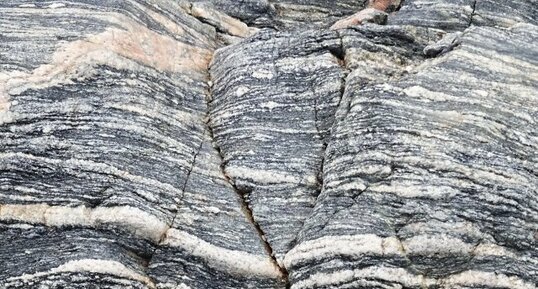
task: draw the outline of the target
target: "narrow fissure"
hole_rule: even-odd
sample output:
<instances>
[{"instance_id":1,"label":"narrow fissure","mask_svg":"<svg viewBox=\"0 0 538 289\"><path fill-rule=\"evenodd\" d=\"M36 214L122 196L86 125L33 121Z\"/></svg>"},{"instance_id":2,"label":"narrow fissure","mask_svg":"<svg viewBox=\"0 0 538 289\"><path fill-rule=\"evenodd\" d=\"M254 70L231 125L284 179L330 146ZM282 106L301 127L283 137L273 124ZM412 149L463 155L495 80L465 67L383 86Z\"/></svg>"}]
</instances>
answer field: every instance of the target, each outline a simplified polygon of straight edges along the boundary
<instances>
[{"instance_id":1,"label":"narrow fissure","mask_svg":"<svg viewBox=\"0 0 538 289\"><path fill-rule=\"evenodd\" d=\"M398 5L397 8L396 6L394 12L399 11L403 6L405 2L405 0L401 0Z\"/></svg>"},{"instance_id":2,"label":"narrow fissure","mask_svg":"<svg viewBox=\"0 0 538 289\"><path fill-rule=\"evenodd\" d=\"M336 117L339 111L341 111L344 99L346 88L346 84L347 78L350 72L351 72L348 66L346 59L346 52L344 47L342 31L338 30L336 32L340 41L339 45L339 49L330 51L332 55L338 59L338 62L344 72L342 76L341 82L340 93L340 97L335 113L335 118L331 127L328 138L329 139L328 143L330 143L330 139L337 124L337 120ZM346 108L346 115L349 110L349 108Z\"/></svg>"},{"instance_id":3,"label":"narrow fissure","mask_svg":"<svg viewBox=\"0 0 538 289\"><path fill-rule=\"evenodd\" d=\"M202 140L197 150L194 155L192 163L192 165L187 172L186 178L181 191L182 193L179 200L178 201L178 205L182 202L184 197L186 188L192 172L195 166L197 157L199 155L203 145L205 133L202 136ZM179 213L178 211L174 216L171 223L171 227L173 225Z\"/></svg>"},{"instance_id":4,"label":"narrow fissure","mask_svg":"<svg viewBox=\"0 0 538 289\"><path fill-rule=\"evenodd\" d=\"M329 49L329 52L337 59L338 63L343 70L343 74L341 79L340 96L334 112L334 117L333 122L326 136L323 135L317 124L319 120L318 111L318 100L315 101L314 114L317 132L322 142L322 147L320 165L316 178L317 184L314 206L317 202L317 199L323 190L324 182L324 175L323 175L325 164L325 157L326 151L330 143L334 128L336 127L337 121L337 115L341 108L346 86L346 81L349 71L345 58L345 51L342 37L339 31L336 31L340 42L338 47L333 49ZM296 245L299 234L296 234L294 240L290 243L292 247Z\"/></svg>"},{"instance_id":5,"label":"narrow fissure","mask_svg":"<svg viewBox=\"0 0 538 289\"><path fill-rule=\"evenodd\" d=\"M473 24L472 21L473 23L473 18L476 14L476 10L477 2L479 0L474 0L471 6L472 10L472 12L471 12L468 24L467 28L468 27L469 27Z\"/></svg>"},{"instance_id":6,"label":"narrow fissure","mask_svg":"<svg viewBox=\"0 0 538 289\"><path fill-rule=\"evenodd\" d=\"M181 195L179 199L176 204L178 207L183 200L185 193L186 188L192 172L196 164L196 160L202 148L204 141L205 131L202 135L202 139L197 149L194 154L191 165L187 171L186 177L181 189ZM161 244L164 240L166 235L166 230L161 236L158 242L155 246L152 252L149 257L145 259L145 266L147 270L156 252L159 248ZM171 228L172 228L179 214L179 207L176 213L175 213L169 226ZM150 278L152 276L147 276Z\"/></svg>"},{"instance_id":7,"label":"narrow fissure","mask_svg":"<svg viewBox=\"0 0 538 289\"><path fill-rule=\"evenodd\" d=\"M318 99L316 97L314 107L314 117L315 125L318 136L322 142L321 155L320 167L317 173L316 178L317 183L316 186L317 186L316 193L316 198L318 197L321 192L323 185L323 175L324 157L326 149L328 145L327 142L327 137L329 136L325 136L318 124L320 120L319 117L318 103ZM294 244L295 243L290 244L293 246Z\"/></svg>"},{"instance_id":8,"label":"narrow fissure","mask_svg":"<svg viewBox=\"0 0 538 289\"><path fill-rule=\"evenodd\" d=\"M213 100L212 95L212 85L210 84L208 88L207 101L206 127L207 129L214 148L217 152L220 158L220 170L226 181L233 189L238 196L241 202L241 208L245 216L255 229L260 239L274 266L280 271L282 279L286 286L286 288L290 288L290 286L287 269L279 264L273 252L272 245L268 242L264 232L254 217L253 212L249 205L247 198L251 192L246 189L241 189L237 187L232 179L226 174L225 167L225 159L221 149L215 137L213 128L211 124L212 122L210 108ZM208 79L212 79L210 75Z\"/></svg>"},{"instance_id":9,"label":"narrow fissure","mask_svg":"<svg viewBox=\"0 0 538 289\"><path fill-rule=\"evenodd\" d=\"M333 123L328 131L328 135L324 135L324 134L319 127L318 123L321 121L319 118L318 100L316 98L315 103L314 112L316 128L319 137L322 142L322 146L320 166L317 176L317 183L316 198L318 197L322 190L324 183L323 173L325 162L325 154L328 147L334 126L336 122L336 113L340 110L340 106L342 102L343 95L345 91L345 84L347 75L348 75L346 66L345 57L345 53L343 47L342 39L340 36L340 49L330 51L332 55L336 57L338 60L339 65L343 68L344 74L341 80L340 96L334 112L334 118Z\"/></svg>"},{"instance_id":10,"label":"narrow fissure","mask_svg":"<svg viewBox=\"0 0 538 289\"><path fill-rule=\"evenodd\" d=\"M321 164L322 174L324 165L326 149L330 143L336 127L338 123L337 119L339 112L343 109L341 105L349 105L344 101L344 97L346 89L346 84L347 78L350 72L346 59L346 52L344 46L343 40L343 36L340 31L336 31L340 42L338 50L330 50L331 54L338 59L338 63L342 69L343 73L342 77L340 81L340 95L338 103L336 107L333 122L330 129L325 141L325 149L323 153L322 166ZM346 108L346 115L349 111L349 108Z\"/></svg>"}]
</instances>

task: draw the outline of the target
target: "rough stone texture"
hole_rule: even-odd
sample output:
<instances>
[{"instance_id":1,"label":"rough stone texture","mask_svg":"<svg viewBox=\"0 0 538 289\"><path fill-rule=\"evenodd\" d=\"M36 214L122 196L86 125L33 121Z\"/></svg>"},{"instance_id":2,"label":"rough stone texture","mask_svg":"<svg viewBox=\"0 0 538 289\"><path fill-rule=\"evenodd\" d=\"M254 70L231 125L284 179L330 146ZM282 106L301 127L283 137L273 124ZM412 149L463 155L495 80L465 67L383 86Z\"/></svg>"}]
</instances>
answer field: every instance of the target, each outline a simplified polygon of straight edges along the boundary
<instances>
[{"instance_id":1,"label":"rough stone texture","mask_svg":"<svg viewBox=\"0 0 538 289\"><path fill-rule=\"evenodd\" d=\"M352 14L366 6L368 0L338 0L334 1L322 0L250 0L243 1L229 0L195 0L196 3L207 3L228 14L243 21L248 24L255 27L264 27L288 30L305 29L315 27L327 27L344 15Z\"/></svg>"},{"instance_id":2,"label":"rough stone texture","mask_svg":"<svg viewBox=\"0 0 538 289\"><path fill-rule=\"evenodd\" d=\"M387 25L349 23L332 31L330 26L366 7L369 1L231 0L33 1L13 0L0 2L0 288L488 288L537 288L538 276L538 2L534 0L405 0L398 11L388 11Z\"/></svg>"},{"instance_id":3,"label":"rough stone texture","mask_svg":"<svg viewBox=\"0 0 538 289\"><path fill-rule=\"evenodd\" d=\"M384 288L388 286L418 288L533 288L537 278L538 241L535 235L538 226L536 192L537 135L535 126L538 107L535 58L529 51L538 31L536 26L520 25L504 31L488 28L472 28L465 32L459 47L437 59L425 61L402 76L380 81L380 77L365 83L362 73L352 72L346 83L347 112L334 130L326 154L324 170L324 186L313 213L301 232L298 245L287 254L285 264L291 274L292 288L314 288L337 285L343 288ZM390 33L391 27L368 37L384 35L386 42L397 42L397 47L410 51L414 43L402 44L400 35ZM379 57L380 50L389 49L398 54L398 61L411 62L395 49L379 43L370 57ZM367 49L363 43L350 43L348 47ZM344 44L355 39L354 35L345 35Z\"/></svg>"},{"instance_id":4,"label":"rough stone texture","mask_svg":"<svg viewBox=\"0 0 538 289\"><path fill-rule=\"evenodd\" d=\"M144 288L174 286L213 287L215 275L222 279L221 288L253 287L258 288L274 288L279 286L281 274L267 253L256 229L241 210L242 202L221 172L219 153L211 146L210 131L206 124L208 84L208 65L213 51L219 44L215 29L197 21L172 2L113 4L107 7L81 2L27 8L23 3L10 3L2 9L2 32L6 57L1 59L3 72L0 84L3 100L7 102L7 111L2 111L0 167L0 218L2 222L0 285L11 288L75 287L84 288L89 284L100 287L129 286ZM165 9L173 9L169 16ZM130 13L140 14L135 19Z\"/></svg>"},{"instance_id":5,"label":"rough stone texture","mask_svg":"<svg viewBox=\"0 0 538 289\"><path fill-rule=\"evenodd\" d=\"M538 1L534 0L509 0L505 1L487 0L441 0L437 1L421 0L406 0L403 3L399 13L395 13L393 18L389 18L389 24L401 25L404 24L439 28L451 31L456 30L460 31L470 26L471 24L481 26L495 26L508 27L522 22L536 25L538 18Z\"/></svg>"},{"instance_id":6,"label":"rough stone texture","mask_svg":"<svg viewBox=\"0 0 538 289\"><path fill-rule=\"evenodd\" d=\"M320 189L320 176L323 157L329 133L340 98L345 72L336 56L332 54L342 50L337 32L307 32L297 35L262 31L248 41L221 49L216 53L211 66L211 74L213 83L210 122L216 141L222 153L226 173L234 182L238 190L247 197L255 219L263 230L279 261L292 246L297 232L302 226L304 220L310 213Z\"/></svg>"}]
</instances>

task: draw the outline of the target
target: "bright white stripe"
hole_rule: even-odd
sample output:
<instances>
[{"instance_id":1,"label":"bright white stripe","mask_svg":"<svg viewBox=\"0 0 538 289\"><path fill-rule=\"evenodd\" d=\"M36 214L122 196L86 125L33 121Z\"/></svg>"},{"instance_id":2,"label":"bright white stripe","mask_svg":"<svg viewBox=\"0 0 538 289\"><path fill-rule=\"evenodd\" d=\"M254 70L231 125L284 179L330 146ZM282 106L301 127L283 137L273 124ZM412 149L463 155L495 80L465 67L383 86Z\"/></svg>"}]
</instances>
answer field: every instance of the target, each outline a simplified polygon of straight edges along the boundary
<instances>
[{"instance_id":1,"label":"bright white stripe","mask_svg":"<svg viewBox=\"0 0 538 289\"><path fill-rule=\"evenodd\" d=\"M297 263L304 260L321 259L332 256L337 255L360 256L367 253L377 255L398 255L403 254L401 242L395 237L382 238L373 234L361 234L357 235L328 236L313 240L304 242L295 247L287 253L284 259L284 263L287 268L290 268Z\"/></svg>"},{"instance_id":2,"label":"bright white stripe","mask_svg":"<svg viewBox=\"0 0 538 289\"><path fill-rule=\"evenodd\" d=\"M13 115L10 110L11 104L9 95L7 91L7 83L11 77L15 77L19 75L23 75L23 72L0 72L0 125L11 122L13 119Z\"/></svg>"},{"instance_id":3,"label":"bright white stripe","mask_svg":"<svg viewBox=\"0 0 538 289\"><path fill-rule=\"evenodd\" d=\"M188 233L174 229L168 230L165 238L163 244L175 247L179 247L185 250L195 256L200 257L207 261L209 265L218 270L240 275L245 276L258 276L272 278L280 278L282 277L276 265L272 263L268 255L263 251L261 255L257 255L241 251L232 250L216 246Z\"/></svg>"},{"instance_id":4,"label":"bright white stripe","mask_svg":"<svg viewBox=\"0 0 538 289\"><path fill-rule=\"evenodd\" d=\"M280 171L274 171L255 169L246 167L228 166L226 168L226 173L232 178L247 178L253 180L254 182L267 184L274 183L276 184L281 183L298 183L315 184L316 182L315 177L311 177L301 178L297 176L291 174L287 174Z\"/></svg>"},{"instance_id":5,"label":"bright white stripe","mask_svg":"<svg viewBox=\"0 0 538 289\"><path fill-rule=\"evenodd\" d=\"M4 124L5 123L9 123L13 121L13 114L9 109L10 104L9 103L5 104L5 108L2 108L2 104L0 102L0 125Z\"/></svg>"},{"instance_id":6,"label":"bright white stripe","mask_svg":"<svg viewBox=\"0 0 538 289\"><path fill-rule=\"evenodd\" d=\"M415 184L410 181L406 181L402 180L398 184L382 185L384 184L370 186L368 190L379 193L389 193L397 195L401 197L408 198L415 198L420 197L434 199L441 199L445 197L451 198L455 196L460 193L460 191L451 187L439 185L435 186L424 185L420 184Z\"/></svg>"},{"instance_id":7,"label":"bright white stripe","mask_svg":"<svg viewBox=\"0 0 538 289\"><path fill-rule=\"evenodd\" d=\"M126 267L126 266L116 261L93 259L83 259L79 260L73 260L48 271L31 274L25 274L20 276L8 278L7 281L13 283L17 281L29 281L33 279L49 275L68 272L88 272L113 275L119 277L139 281L146 284L151 288L156 288L150 278ZM5 284L9 285L10 283Z\"/></svg>"},{"instance_id":8,"label":"bright white stripe","mask_svg":"<svg viewBox=\"0 0 538 289\"><path fill-rule=\"evenodd\" d=\"M505 247L494 244L488 243L490 244L479 244L473 251L473 255L478 256L505 256L511 258L517 258L518 256Z\"/></svg>"},{"instance_id":9,"label":"bright white stripe","mask_svg":"<svg viewBox=\"0 0 538 289\"><path fill-rule=\"evenodd\" d=\"M179 285L172 283L158 283L158 288L161 289L192 289L192 288L183 283L179 284Z\"/></svg>"},{"instance_id":10,"label":"bright white stripe","mask_svg":"<svg viewBox=\"0 0 538 289\"><path fill-rule=\"evenodd\" d=\"M515 255L502 247L491 244L483 244L476 247L457 238L445 235L418 235L401 241L395 237L390 237L384 238L371 234L357 234L359 235L327 236L301 243L288 252L284 259L284 263L287 268L291 268L298 263L302 261L317 260L334 256L343 256L359 257L365 254L378 255L417 255L428 256L440 253L460 255L498 256L515 257Z\"/></svg>"},{"instance_id":11,"label":"bright white stripe","mask_svg":"<svg viewBox=\"0 0 538 289\"><path fill-rule=\"evenodd\" d=\"M407 254L412 255L431 256L439 253L461 255L459 254L467 255L471 253L473 249L472 244L464 242L460 239L445 235L440 234L436 235L431 235L426 234L422 235L417 235L403 241L403 245Z\"/></svg>"},{"instance_id":12,"label":"bright white stripe","mask_svg":"<svg viewBox=\"0 0 538 289\"><path fill-rule=\"evenodd\" d=\"M168 229L168 225L154 216L137 208L128 206L106 207L88 208L84 206L73 207L59 206L50 206L46 204L34 204L26 205L6 204L0 206L0 221L16 221L57 227L71 225L89 227L97 227L101 224L110 224L120 226L138 236L142 238L158 242Z\"/></svg>"},{"instance_id":13,"label":"bright white stripe","mask_svg":"<svg viewBox=\"0 0 538 289\"><path fill-rule=\"evenodd\" d=\"M415 275L410 273L406 270L401 268L375 267L369 267L364 269L350 270L343 270L330 273L319 273L311 275L308 279L302 280L292 285L292 289L309 288L316 288L333 284L345 284L360 279L371 278L390 281L410 287L420 286L425 285L429 286L435 283L434 279L425 278L421 275Z\"/></svg>"},{"instance_id":14,"label":"bright white stripe","mask_svg":"<svg viewBox=\"0 0 538 289\"><path fill-rule=\"evenodd\" d=\"M454 285L484 285L488 287L497 288L526 289L534 289L538 288L534 285L526 282L514 276L508 276L491 272L486 272L471 270L457 274L453 275L443 280L442 284L445 284L444 288L454 288Z\"/></svg>"},{"instance_id":15,"label":"bright white stripe","mask_svg":"<svg viewBox=\"0 0 538 289\"><path fill-rule=\"evenodd\" d=\"M473 285L482 285L487 287L496 288L529 289L536 289L534 285L527 283L518 277L488 272L470 270L441 279L437 279L427 278L421 275L415 275L402 268L376 267L369 267L364 269L350 270L343 270L330 273L319 273L311 275L307 279L299 281L292 285L292 289L313 288L335 284L344 284L363 279L378 279L392 282L403 285L407 287L423 287L428 288L435 285L448 289L458 286Z\"/></svg>"}]
</instances>

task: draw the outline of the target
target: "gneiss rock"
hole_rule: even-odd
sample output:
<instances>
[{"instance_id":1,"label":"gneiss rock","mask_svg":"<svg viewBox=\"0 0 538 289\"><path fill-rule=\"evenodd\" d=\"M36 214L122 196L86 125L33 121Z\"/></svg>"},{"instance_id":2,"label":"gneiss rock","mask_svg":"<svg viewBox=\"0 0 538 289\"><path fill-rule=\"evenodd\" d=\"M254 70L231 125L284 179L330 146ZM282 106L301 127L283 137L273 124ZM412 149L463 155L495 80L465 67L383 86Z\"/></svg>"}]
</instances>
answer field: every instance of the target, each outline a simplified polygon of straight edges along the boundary
<instances>
[{"instance_id":1,"label":"gneiss rock","mask_svg":"<svg viewBox=\"0 0 538 289\"><path fill-rule=\"evenodd\" d=\"M345 19L339 21L332 25L330 29L341 29L351 27L351 26L366 23L385 24L388 14L381 10L373 8L367 8Z\"/></svg>"},{"instance_id":2,"label":"gneiss rock","mask_svg":"<svg viewBox=\"0 0 538 289\"><path fill-rule=\"evenodd\" d=\"M210 119L209 125L213 128L216 144L222 153L224 170L238 189L247 197L255 219L259 223L279 262L292 246L296 235L302 226L304 220L310 213L320 189L319 175L321 171L325 147L336 109L340 101L345 71L335 53L342 49L338 35L333 31L308 32L296 34L262 31L247 41L218 50L211 65L210 71L213 84Z\"/></svg>"},{"instance_id":3,"label":"gneiss rock","mask_svg":"<svg viewBox=\"0 0 538 289\"><path fill-rule=\"evenodd\" d=\"M331 26L331 29L341 29L349 27L360 24L366 23L385 24L388 14L384 12L393 11L398 9L402 2L398 0L368 0L368 8L362 10L353 15L341 20L340 20Z\"/></svg>"},{"instance_id":4,"label":"gneiss rock","mask_svg":"<svg viewBox=\"0 0 538 289\"><path fill-rule=\"evenodd\" d=\"M441 40L434 44L429 45L423 49L424 54L429 57L435 57L448 52L452 50L461 43L461 38L462 32L455 32L453 33L449 33L444 36Z\"/></svg>"},{"instance_id":5,"label":"gneiss rock","mask_svg":"<svg viewBox=\"0 0 538 289\"><path fill-rule=\"evenodd\" d=\"M533 235L538 225L536 164L538 143L535 126L538 108L536 77L538 72L535 48L531 47L538 37L538 27L531 25L517 25L510 29L474 28L467 30L462 37L460 46L436 59L427 60L411 69L410 74L390 79L373 80L370 84L355 80L362 75L352 71L346 82L345 98L350 99L347 114L338 122L326 152L324 171L324 186L312 215L307 219L297 245L286 255L284 263L290 273L291 288L393 288L536 288L537 274L538 241ZM389 39L381 40L377 34L372 38L389 45L373 47L363 41L356 43L380 54L396 53ZM412 45L397 41L396 47L409 51Z\"/></svg>"},{"instance_id":6,"label":"gneiss rock","mask_svg":"<svg viewBox=\"0 0 538 289\"><path fill-rule=\"evenodd\" d=\"M538 100L537 1L516 0L369 1L369 9L349 18L335 31L327 27L365 8L367 1L233 0L38 1L14 0L0 2L0 288L440 288L535 289L538 282ZM368 11L388 16L386 25L366 22Z\"/></svg>"},{"instance_id":7,"label":"gneiss rock","mask_svg":"<svg viewBox=\"0 0 538 289\"><path fill-rule=\"evenodd\" d=\"M505 1L491 0L440 0L436 1L424 0L407 0L402 3L401 10L388 20L389 24L400 25L411 25L440 28L449 31L461 31L472 25L509 27L518 23L538 24L538 4L536 0L509 0Z\"/></svg>"},{"instance_id":8,"label":"gneiss rock","mask_svg":"<svg viewBox=\"0 0 538 289\"><path fill-rule=\"evenodd\" d=\"M0 235L0 288L155 288L178 287L212 288L217 275L223 288L253 287L272 288L282 286L282 274L269 255L256 229L242 209L242 201L221 172L219 153L211 146L210 131L205 121L207 115L208 65L214 50L219 44L216 29L199 21L173 2L161 1L106 6L84 1L64 4L3 3L2 45L9 54L2 61L1 93L2 101L0 132Z\"/></svg>"}]
</instances>

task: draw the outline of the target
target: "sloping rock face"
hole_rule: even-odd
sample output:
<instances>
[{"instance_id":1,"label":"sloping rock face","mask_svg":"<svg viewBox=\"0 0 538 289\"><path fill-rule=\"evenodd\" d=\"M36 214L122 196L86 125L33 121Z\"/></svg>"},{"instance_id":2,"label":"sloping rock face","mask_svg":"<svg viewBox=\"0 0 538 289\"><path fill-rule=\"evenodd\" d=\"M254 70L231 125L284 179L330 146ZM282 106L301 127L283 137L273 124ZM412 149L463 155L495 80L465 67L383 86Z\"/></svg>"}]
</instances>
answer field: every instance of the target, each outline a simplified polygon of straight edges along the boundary
<instances>
[{"instance_id":1,"label":"sloping rock face","mask_svg":"<svg viewBox=\"0 0 538 289\"><path fill-rule=\"evenodd\" d=\"M390 11L385 25L363 24L330 31L331 24L368 6L367 1L227 0L37 1L16 0L0 2L0 288L480 288L538 288L538 2L534 0L485 0L393 1L397 11Z\"/></svg>"}]
</instances>

